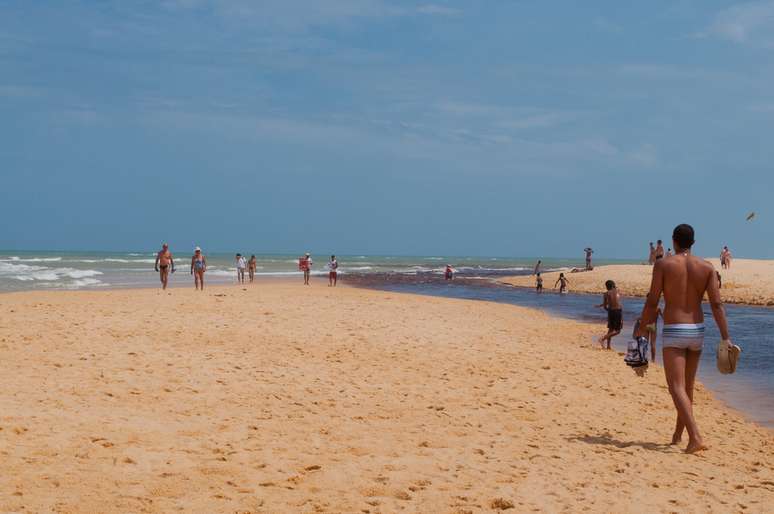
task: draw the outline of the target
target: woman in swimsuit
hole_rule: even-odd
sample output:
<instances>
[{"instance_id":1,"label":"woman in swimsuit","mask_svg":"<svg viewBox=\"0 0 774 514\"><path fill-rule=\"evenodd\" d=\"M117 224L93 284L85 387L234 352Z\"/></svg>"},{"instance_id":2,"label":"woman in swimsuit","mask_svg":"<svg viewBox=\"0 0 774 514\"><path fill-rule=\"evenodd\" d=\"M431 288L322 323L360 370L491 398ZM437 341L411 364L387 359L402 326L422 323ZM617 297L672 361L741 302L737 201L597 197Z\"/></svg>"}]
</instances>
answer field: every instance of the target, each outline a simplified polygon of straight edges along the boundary
<instances>
[{"instance_id":1,"label":"woman in swimsuit","mask_svg":"<svg viewBox=\"0 0 774 514\"><path fill-rule=\"evenodd\" d=\"M204 286L204 274L206 270L206 258L202 253L200 248L196 246L194 255L192 256L191 265L191 273L195 278L195 286L198 291L200 287L203 292Z\"/></svg>"},{"instance_id":2,"label":"woman in swimsuit","mask_svg":"<svg viewBox=\"0 0 774 514\"><path fill-rule=\"evenodd\" d=\"M254 281L254 278L257 267L257 260L255 254L254 256L253 254L248 262L248 269L249 281L252 282Z\"/></svg>"}]
</instances>

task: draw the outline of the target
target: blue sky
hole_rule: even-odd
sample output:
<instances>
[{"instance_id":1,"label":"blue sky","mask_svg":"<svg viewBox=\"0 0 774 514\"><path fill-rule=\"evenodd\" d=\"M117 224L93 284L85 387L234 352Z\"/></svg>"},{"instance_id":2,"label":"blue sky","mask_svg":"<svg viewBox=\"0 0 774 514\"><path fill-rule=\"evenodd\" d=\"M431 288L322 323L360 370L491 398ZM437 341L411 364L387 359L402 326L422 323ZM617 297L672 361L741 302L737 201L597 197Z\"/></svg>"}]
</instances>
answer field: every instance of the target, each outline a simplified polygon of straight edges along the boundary
<instances>
[{"instance_id":1,"label":"blue sky","mask_svg":"<svg viewBox=\"0 0 774 514\"><path fill-rule=\"evenodd\" d=\"M674 224L687 221L697 227L698 252L713 255L726 243L740 256L774 257L771 193L774 187L774 1L746 3L705 0L636 2L326 0L205 0L57 2L0 1L0 217L0 249L154 249L162 239L186 249L194 244L218 251L250 247L256 252L286 252L535 256L575 256L588 244L602 257L641 257L649 240L668 239ZM760 214L754 222L743 222L752 209Z\"/></svg>"}]
</instances>

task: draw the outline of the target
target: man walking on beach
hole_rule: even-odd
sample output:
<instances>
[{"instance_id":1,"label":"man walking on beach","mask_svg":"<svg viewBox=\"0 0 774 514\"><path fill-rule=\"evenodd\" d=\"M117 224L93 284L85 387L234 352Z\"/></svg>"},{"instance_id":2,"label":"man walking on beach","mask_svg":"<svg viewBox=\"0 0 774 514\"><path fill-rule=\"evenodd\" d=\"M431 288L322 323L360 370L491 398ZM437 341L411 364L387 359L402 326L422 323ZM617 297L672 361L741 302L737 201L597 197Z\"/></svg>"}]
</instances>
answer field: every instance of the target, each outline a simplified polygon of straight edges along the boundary
<instances>
[{"instance_id":1,"label":"man walking on beach","mask_svg":"<svg viewBox=\"0 0 774 514\"><path fill-rule=\"evenodd\" d=\"M689 442L685 452L693 453L706 449L694 417L692 407L694 383L704 340L704 319L702 307L703 296L707 294L715 320L723 340L730 343L727 322L719 291L716 273L711 263L691 255L691 248L694 243L694 230L690 225L682 224L674 228L673 237L674 256L668 259L659 259L654 265L650 290L641 316L640 335L645 335L646 327L656 322L660 297L664 294L665 306L663 313L664 325L662 333L663 362L668 387L677 411L677 418L672 444L679 444L684 429L688 430Z\"/></svg>"},{"instance_id":2,"label":"man walking on beach","mask_svg":"<svg viewBox=\"0 0 774 514\"><path fill-rule=\"evenodd\" d=\"M653 242L649 242L649 253L648 264L652 265L655 263L656 257L656 251Z\"/></svg>"},{"instance_id":3,"label":"man walking on beach","mask_svg":"<svg viewBox=\"0 0 774 514\"><path fill-rule=\"evenodd\" d=\"M335 255L332 255L328 264L329 274L329 287L335 287L337 284L337 278L338 262Z\"/></svg>"},{"instance_id":4,"label":"man walking on beach","mask_svg":"<svg viewBox=\"0 0 774 514\"><path fill-rule=\"evenodd\" d=\"M164 291L167 287L170 268L173 273L175 272L173 257L170 251L167 243L163 243L162 248L157 254L154 267L156 272L160 273L160 280Z\"/></svg>"},{"instance_id":5,"label":"man walking on beach","mask_svg":"<svg viewBox=\"0 0 774 514\"><path fill-rule=\"evenodd\" d=\"M243 284L245 283L245 271L247 264L244 258L241 253L237 253L235 257L236 266L237 272L237 282Z\"/></svg>"},{"instance_id":6,"label":"man walking on beach","mask_svg":"<svg viewBox=\"0 0 774 514\"><path fill-rule=\"evenodd\" d=\"M299 268L303 273L304 281L304 285L310 285L310 275L311 271L312 261L310 254L306 253L299 261Z\"/></svg>"},{"instance_id":7,"label":"man walking on beach","mask_svg":"<svg viewBox=\"0 0 774 514\"><path fill-rule=\"evenodd\" d=\"M605 281L606 292L603 297L603 303L596 306L606 310L608 315L608 320L607 324L608 332L599 339L599 343L602 348L611 349L611 339L621 333L623 324L622 313L622 305L621 296L616 286L615 282L611 280Z\"/></svg>"}]
</instances>

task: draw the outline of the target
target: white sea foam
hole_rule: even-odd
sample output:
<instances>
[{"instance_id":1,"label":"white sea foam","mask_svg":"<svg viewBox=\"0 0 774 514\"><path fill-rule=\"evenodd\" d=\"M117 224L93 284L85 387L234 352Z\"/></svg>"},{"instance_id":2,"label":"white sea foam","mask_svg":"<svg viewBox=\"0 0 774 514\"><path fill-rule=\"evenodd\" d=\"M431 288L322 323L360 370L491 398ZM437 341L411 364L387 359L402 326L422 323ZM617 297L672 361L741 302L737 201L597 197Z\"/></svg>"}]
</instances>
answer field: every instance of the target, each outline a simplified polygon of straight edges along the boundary
<instances>
[{"instance_id":1,"label":"white sea foam","mask_svg":"<svg viewBox=\"0 0 774 514\"><path fill-rule=\"evenodd\" d=\"M62 257L41 257L21 258L17 256L12 256L7 259L0 259L0 262L58 262L62 260Z\"/></svg>"},{"instance_id":2,"label":"white sea foam","mask_svg":"<svg viewBox=\"0 0 774 514\"><path fill-rule=\"evenodd\" d=\"M54 282L69 279L83 279L104 274L97 270L81 270L73 268L51 268L43 266L23 264L18 264L6 262L0 262L0 278L7 278L22 281L37 281Z\"/></svg>"}]
</instances>

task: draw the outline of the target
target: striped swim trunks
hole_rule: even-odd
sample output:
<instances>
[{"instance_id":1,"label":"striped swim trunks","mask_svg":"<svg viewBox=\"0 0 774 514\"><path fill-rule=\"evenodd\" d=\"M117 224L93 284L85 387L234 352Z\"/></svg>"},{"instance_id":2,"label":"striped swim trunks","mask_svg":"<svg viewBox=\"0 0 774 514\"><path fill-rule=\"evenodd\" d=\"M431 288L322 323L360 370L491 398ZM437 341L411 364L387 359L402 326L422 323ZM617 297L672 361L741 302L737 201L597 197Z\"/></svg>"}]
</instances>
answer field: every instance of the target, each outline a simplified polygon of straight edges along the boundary
<instances>
[{"instance_id":1,"label":"striped swim trunks","mask_svg":"<svg viewBox=\"0 0 774 514\"><path fill-rule=\"evenodd\" d=\"M687 349L693 351L701 351L703 348L705 327L703 323L700 324L665 324L662 333L662 346L665 348L671 347L672 348Z\"/></svg>"}]
</instances>

